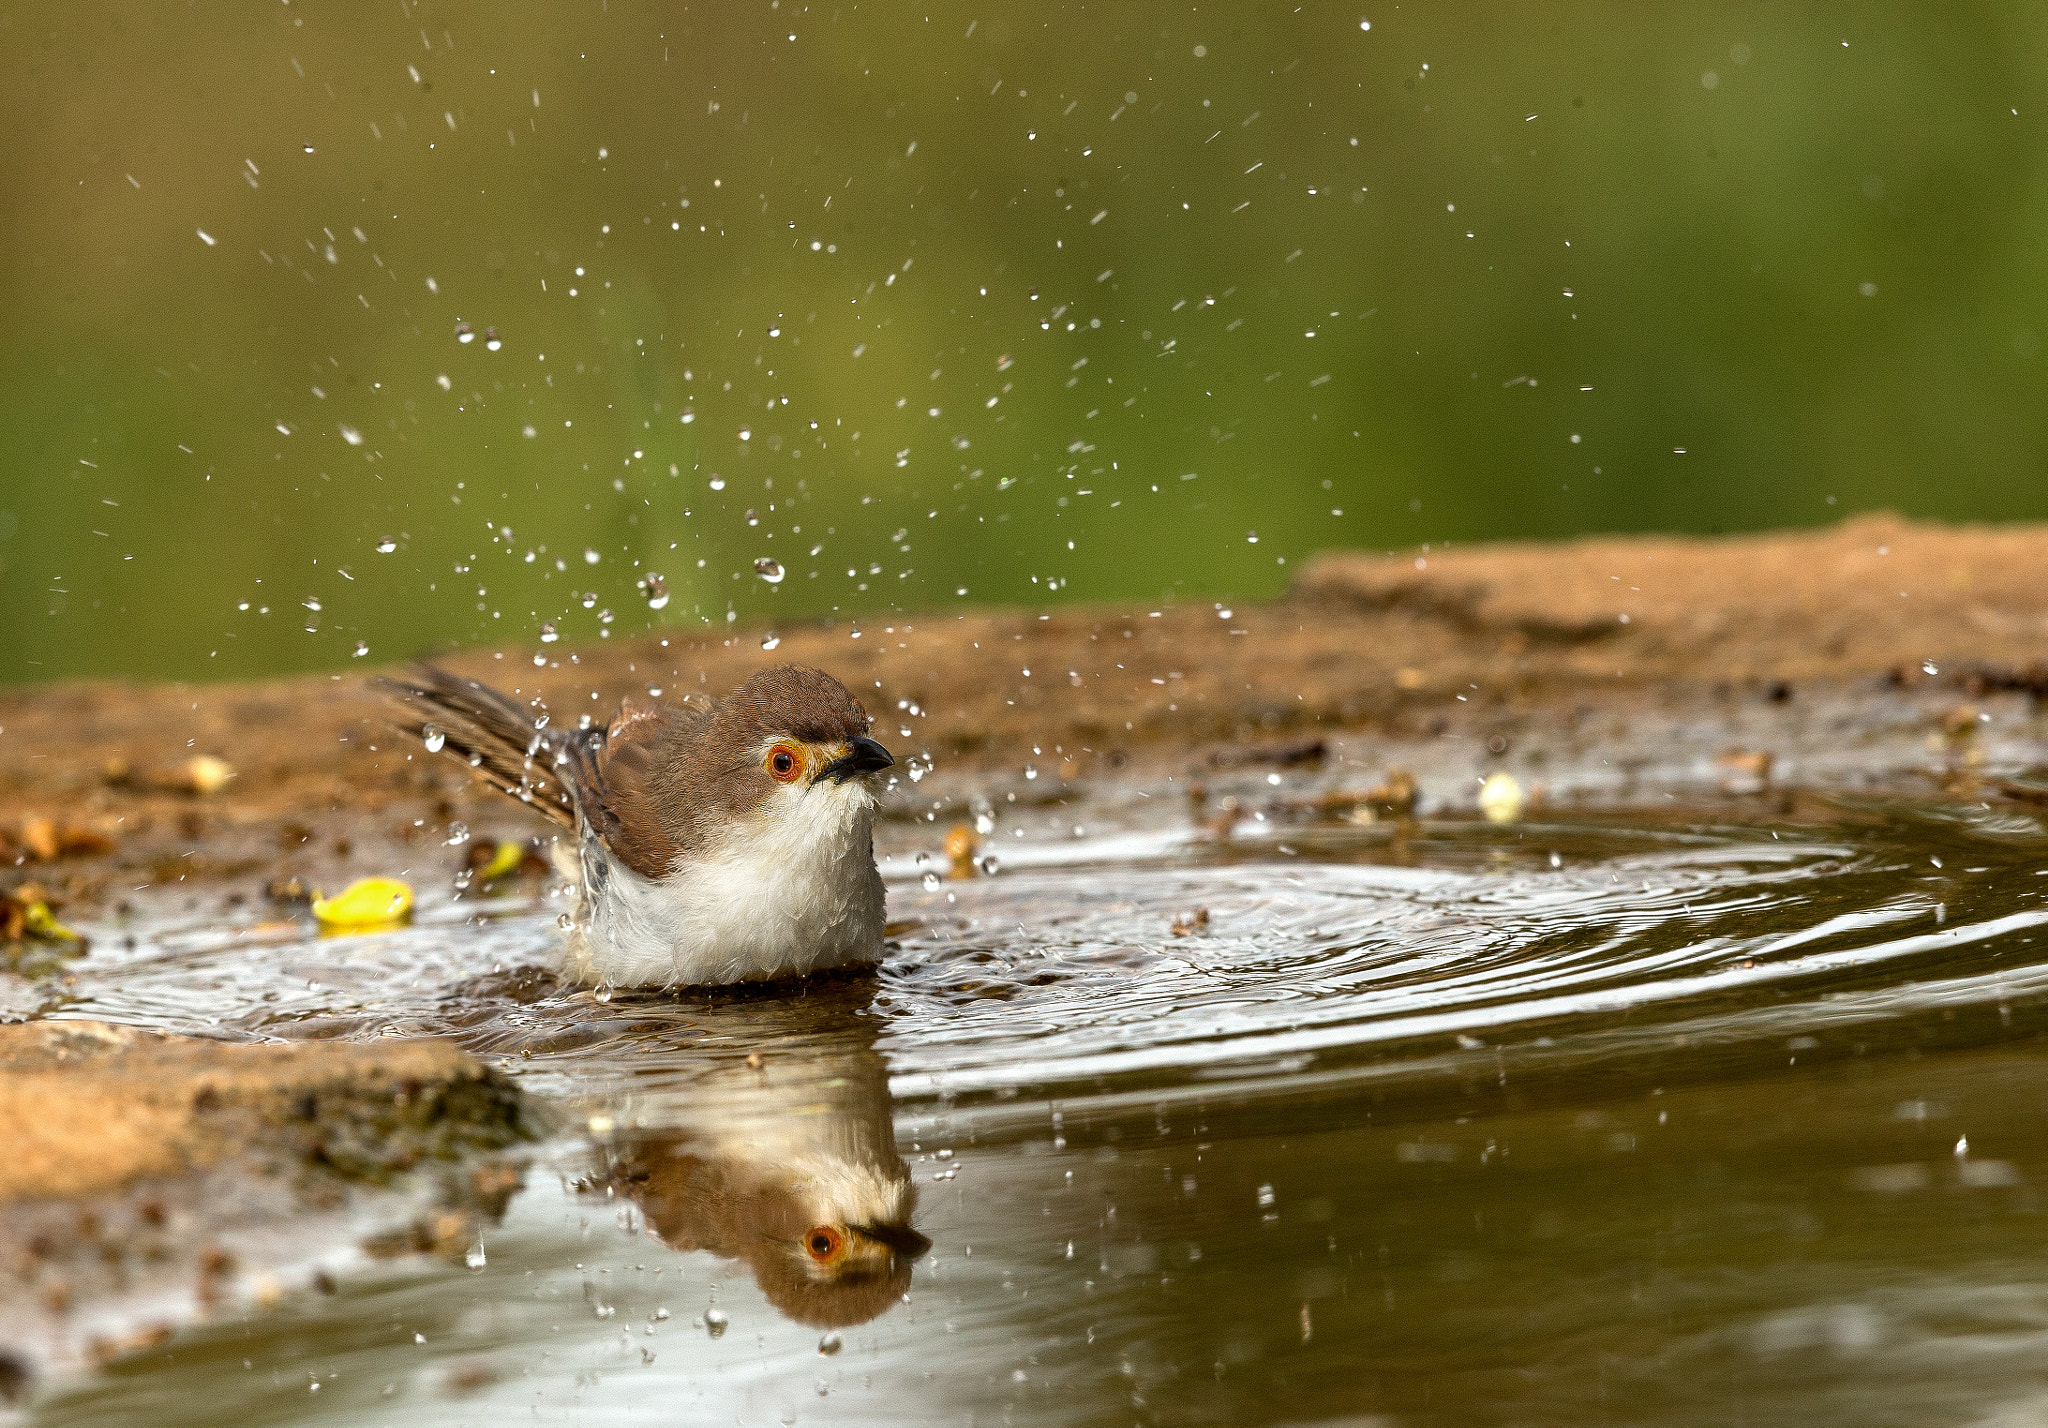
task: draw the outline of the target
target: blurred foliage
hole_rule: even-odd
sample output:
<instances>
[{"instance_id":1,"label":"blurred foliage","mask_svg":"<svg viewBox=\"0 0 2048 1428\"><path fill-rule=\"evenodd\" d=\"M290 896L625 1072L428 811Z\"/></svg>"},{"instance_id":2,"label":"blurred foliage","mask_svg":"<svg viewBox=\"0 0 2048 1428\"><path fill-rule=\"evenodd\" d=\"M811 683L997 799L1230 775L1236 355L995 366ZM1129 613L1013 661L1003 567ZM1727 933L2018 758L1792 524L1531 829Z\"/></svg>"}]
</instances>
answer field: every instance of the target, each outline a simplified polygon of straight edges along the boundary
<instances>
[{"instance_id":1,"label":"blurred foliage","mask_svg":"<svg viewBox=\"0 0 2048 1428\"><path fill-rule=\"evenodd\" d=\"M1239 4L825 5L286 0L137 7L85 0L0 13L5 204L0 220L0 677L242 675L399 658L447 642L533 642L553 622L559 650L662 623L692 629L982 603L1268 597L1313 549L1643 529L1714 531L1819 522L1878 505L1944 519L2048 516L2041 344L2048 195L2043 12L2019 5ZM653 571L673 594L655 611L635 589Z\"/></svg>"}]
</instances>

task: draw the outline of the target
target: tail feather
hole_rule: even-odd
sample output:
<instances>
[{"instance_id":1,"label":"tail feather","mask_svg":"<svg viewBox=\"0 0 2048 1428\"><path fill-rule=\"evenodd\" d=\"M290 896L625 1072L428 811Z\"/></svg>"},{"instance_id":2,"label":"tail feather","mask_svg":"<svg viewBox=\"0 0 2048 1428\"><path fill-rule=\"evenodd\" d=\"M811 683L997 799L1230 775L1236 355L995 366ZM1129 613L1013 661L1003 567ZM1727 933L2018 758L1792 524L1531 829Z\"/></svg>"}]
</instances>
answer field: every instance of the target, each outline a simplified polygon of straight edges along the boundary
<instances>
[{"instance_id":1,"label":"tail feather","mask_svg":"<svg viewBox=\"0 0 2048 1428\"><path fill-rule=\"evenodd\" d=\"M416 737L442 736L441 751L462 760L473 775L572 829L578 819L571 785L556 768L557 751L563 744L557 733L538 726L528 711L497 690L430 665L418 664L403 678L377 678L371 682L408 711L398 726Z\"/></svg>"}]
</instances>

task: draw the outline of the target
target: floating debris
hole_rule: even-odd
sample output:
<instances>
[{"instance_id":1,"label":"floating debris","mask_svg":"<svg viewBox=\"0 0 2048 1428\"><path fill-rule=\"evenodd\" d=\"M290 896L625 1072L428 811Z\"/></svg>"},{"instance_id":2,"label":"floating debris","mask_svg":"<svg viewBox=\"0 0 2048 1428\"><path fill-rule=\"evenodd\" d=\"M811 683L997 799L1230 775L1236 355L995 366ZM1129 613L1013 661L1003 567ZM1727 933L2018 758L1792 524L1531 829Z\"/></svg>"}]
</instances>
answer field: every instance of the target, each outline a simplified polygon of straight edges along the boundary
<instances>
[{"instance_id":1,"label":"floating debris","mask_svg":"<svg viewBox=\"0 0 2048 1428\"><path fill-rule=\"evenodd\" d=\"M1763 792L1769 786L1774 759L1770 752L1729 749L1715 759L1716 774L1723 792L1733 794L1754 794Z\"/></svg>"},{"instance_id":2,"label":"floating debris","mask_svg":"<svg viewBox=\"0 0 2048 1428\"><path fill-rule=\"evenodd\" d=\"M396 927L408 921L414 902L412 888L400 880L382 877L360 879L333 898L314 896L311 905L312 913L325 929L340 931L374 931Z\"/></svg>"},{"instance_id":3,"label":"floating debris","mask_svg":"<svg viewBox=\"0 0 2048 1428\"><path fill-rule=\"evenodd\" d=\"M469 846L465 864L474 881L487 884L508 876L531 871L545 871L548 865L546 859L528 843L512 839L476 839Z\"/></svg>"},{"instance_id":4,"label":"floating debris","mask_svg":"<svg viewBox=\"0 0 2048 1428\"><path fill-rule=\"evenodd\" d=\"M1210 923L1210 913L1206 907L1198 907L1193 910L1177 914L1170 927L1171 936L1182 937L1207 929Z\"/></svg>"},{"instance_id":5,"label":"floating debris","mask_svg":"<svg viewBox=\"0 0 2048 1428\"><path fill-rule=\"evenodd\" d=\"M218 792L237 775L234 767L221 758L209 755L198 755L187 760L172 771L164 781L166 787L174 791L190 793L197 796L209 796Z\"/></svg>"},{"instance_id":6,"label":"floating debris","mask_svg":"<svg viewBox=\"0 0 2048 1428\"><path fill-rule=\"evenodd\" d=\"M1518 820L1524 808L1526 797L1520 782L1511 772L1499 771L1490 775L1484 780L1478 795L1478 805L1483 815L1490 821L1497 823L1508 823Z\"/></svg>"},{"instance_id":7,"label":"floating debris","mask_svg":"<svg viewBox=\"0 0 2048 1428\"><path fill-rule=\"evenodd\" d=\"M980 870L977 861L978 839L974 829L965 823L956 823L948 830L944 842L944 851L950 866L950 876L957 880L973 879Z\"/></svg>"},{"instance_id":8,"label":"floating debris","mask_svg":"<svg viewBox=\"0 0 2048 1428\"><path fill-rule=\"evenodd\" d=\"M51 863L63 857L101 854L113 850L114 840L106 833L91 827L57 821L45 816L37 815L26 818L12 837L0 829L0 853L17 844L30 858Z\"/></svg>"},{"instance_id":9,"label":"floating debris","mask_svg":"<svg viewBox=\"0 0 2048 1428\"><path fill-rule=\"evenodd\" d=\"M51 975L59 971L64 960L85 956L90 944L85 937L58 921L48 893L37 883L23 883L11 892L0 893L0 968L34 979Z\"/></svg>"}]
</instances>

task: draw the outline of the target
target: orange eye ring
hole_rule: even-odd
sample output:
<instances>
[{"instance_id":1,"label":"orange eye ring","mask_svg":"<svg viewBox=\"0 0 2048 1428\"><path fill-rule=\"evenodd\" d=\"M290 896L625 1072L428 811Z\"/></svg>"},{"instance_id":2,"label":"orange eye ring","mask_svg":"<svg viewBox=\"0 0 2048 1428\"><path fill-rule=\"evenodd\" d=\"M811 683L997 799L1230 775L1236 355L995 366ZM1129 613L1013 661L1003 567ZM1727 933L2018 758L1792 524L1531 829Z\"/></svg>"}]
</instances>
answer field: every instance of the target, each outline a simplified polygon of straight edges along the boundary
<instances>
[{"instance_id":1,"label":"orange eye ring","mask_svg":"<svg viewBox=\"0 0 2048 1428\"><path fill-rule=\"evenodd\" d=\"M804 763L801 751L786 743L780 743L772 749L763 764L772 777L782 782L793 782L802 775Z\"/></svg>"},{"instance_id":2,"label":"orange eye ring","mask_svg":"<svg viewBox=\"0 0 2048 1428\"><path fill-rule=\"evenodd\" d=\"M820 1263L828 1263L839 1257L844 1245L844 1238L840 1231L829 1225L819 1225L807 1231L803 1238L803 1247L810 1258Z\"/></svg>"}]
</instances>

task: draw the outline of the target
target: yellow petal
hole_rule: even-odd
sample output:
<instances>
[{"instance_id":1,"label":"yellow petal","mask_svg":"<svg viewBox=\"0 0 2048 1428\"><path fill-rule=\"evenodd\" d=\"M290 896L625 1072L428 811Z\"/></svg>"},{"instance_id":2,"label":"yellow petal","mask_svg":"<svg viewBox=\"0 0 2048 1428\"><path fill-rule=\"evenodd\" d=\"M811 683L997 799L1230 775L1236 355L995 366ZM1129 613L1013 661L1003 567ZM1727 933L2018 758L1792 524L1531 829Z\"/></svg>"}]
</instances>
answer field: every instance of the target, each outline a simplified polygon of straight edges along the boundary
<instances>
[{"instance_id":1,"label":"yellow petal","mask_svg":"<svg viewBox=\"0 0 2048 1428\"><path fill-rule=\"evenodd\" d=\"M391 878L373 877L359 880L332 898L315 898L312 903L312 913L324 927L335 929L358 929L390 927L404 923L413 908L413 892L405 882Z\"/></svg>"}]
</instances>

